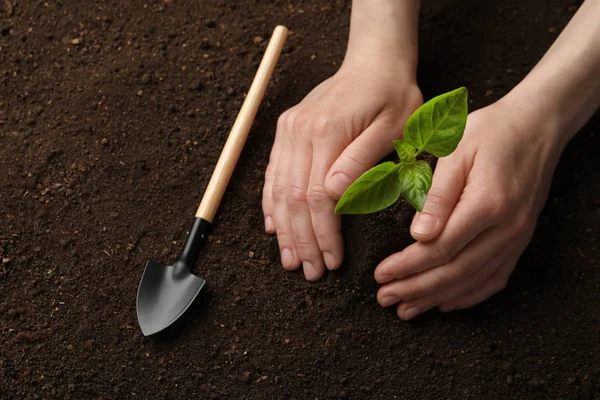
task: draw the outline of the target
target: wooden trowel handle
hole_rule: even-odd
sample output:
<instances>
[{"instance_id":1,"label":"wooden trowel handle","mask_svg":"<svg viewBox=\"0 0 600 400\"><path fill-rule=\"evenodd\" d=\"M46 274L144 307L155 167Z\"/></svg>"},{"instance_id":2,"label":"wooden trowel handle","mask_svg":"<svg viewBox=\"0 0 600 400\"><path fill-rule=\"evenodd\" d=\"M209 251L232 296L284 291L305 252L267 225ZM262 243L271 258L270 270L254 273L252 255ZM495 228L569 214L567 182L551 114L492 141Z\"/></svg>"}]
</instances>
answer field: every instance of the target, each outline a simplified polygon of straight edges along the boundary
<instances>
[{"instance_id":1,"label":"wooden trowel handle","mask_svg":"<svg viewBox=\"0 0 600 400\"><path fill-rule=\"evenodd\" d=\"M274 31L246 98L231 130L196 214L196 217L212 222L244 145L267 86L280 54L289 30L283 26L277 26Z\"/></svg>"}]
</instances>

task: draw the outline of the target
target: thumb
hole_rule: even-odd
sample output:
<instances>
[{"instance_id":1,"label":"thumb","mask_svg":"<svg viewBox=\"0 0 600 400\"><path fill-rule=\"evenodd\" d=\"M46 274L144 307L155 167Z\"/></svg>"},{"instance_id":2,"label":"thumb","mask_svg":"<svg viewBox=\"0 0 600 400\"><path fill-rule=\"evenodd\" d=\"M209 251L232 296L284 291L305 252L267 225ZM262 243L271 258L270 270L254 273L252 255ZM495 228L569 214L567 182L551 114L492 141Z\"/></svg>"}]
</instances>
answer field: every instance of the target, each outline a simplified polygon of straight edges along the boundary
<instances>
[{"instance_id":1,"label":"thumb","mask_svg":"<svg viewBox=\"0 0 600 400\"><path fill-rule=\"evenodd\" d=\"M368 127L347 147L332 165L325 180L325 188L330 196L336 200L340 198L346 190L353 182L374 165L393 150L392 138L389 131L386 132L385 125L379 122L375 122Z\"/></svg>"},{"instance_id":2,"label":"thumb","mask_svg":"<svg viewBox=\"0 0 600 400\"><path fill-rule=\"evenodd\" d=\"M433 176L432 185L427 195L425 203L422 212L416 213L411 225L411 234L414 239L418 241L428 241L437 237L445 226L461 195L466 181L464 171L458 162L450 159L439 159Z\"/></svg>"}]
</instances>

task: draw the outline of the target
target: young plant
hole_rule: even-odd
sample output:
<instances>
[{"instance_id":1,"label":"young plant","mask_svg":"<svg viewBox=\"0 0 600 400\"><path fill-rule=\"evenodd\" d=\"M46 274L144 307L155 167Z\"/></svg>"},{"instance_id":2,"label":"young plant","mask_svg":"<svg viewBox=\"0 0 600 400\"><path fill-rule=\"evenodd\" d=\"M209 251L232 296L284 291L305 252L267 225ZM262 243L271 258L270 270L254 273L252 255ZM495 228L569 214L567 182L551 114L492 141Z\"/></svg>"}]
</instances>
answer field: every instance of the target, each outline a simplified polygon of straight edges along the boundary
<instances>
[{"instance_id":1,"label":"young plant","mask_svg":"<svg viewBox=\"0 0 600 400\"><path fill-rule=\"evenodd\" d=\"M444 157L452 153L456 148L463 135L468 114L467 89L463 87L436 97L419 107L408 119L404 129L404 139L392 141L401 163L396 164L390 161L378 165L366 172L350 185L336 205L335 212L339 214L364 214L376 212L392 205L402 196L419 211L422 211L432 180L432 170L428 163L422 160L417 160L417 156L424 151L438 157Z\"/></svg>"}]
</instances>

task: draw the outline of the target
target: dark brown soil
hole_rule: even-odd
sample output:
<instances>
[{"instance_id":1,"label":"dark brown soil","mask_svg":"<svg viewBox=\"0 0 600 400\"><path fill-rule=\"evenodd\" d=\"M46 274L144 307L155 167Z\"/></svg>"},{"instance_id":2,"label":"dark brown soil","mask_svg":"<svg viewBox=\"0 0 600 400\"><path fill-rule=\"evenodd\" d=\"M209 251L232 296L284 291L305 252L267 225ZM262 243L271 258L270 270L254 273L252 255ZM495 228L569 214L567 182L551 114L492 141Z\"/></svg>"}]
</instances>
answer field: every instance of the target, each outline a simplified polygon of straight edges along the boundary
<instances>
[{"instance_id":1,"label":"dark brown soil","mask_svg":"<svg viewBox=\"0 0 600 400\"><path fill-rule=\"evenodd\" d=\"M600 252L597 239L600 228L600 165L597 159L600 118L593 119L569 145L560 164L538 230L505 291L473 309L446 314L430 312L407 324L376 304L373 271L379 260L412 242L407 232L412 212L402 204L375 215L345 219L347 258L342 269L313 284L279 267L276 240L264 233L260 206L263 177L278 115L301 99L312 87L336 71L344 55L349 19L350 1L98 1L30 1L0 0L0 399L66 398L79 399L169 398L293 399L326 398L375 399L597 399L600 374ZM576 11L578 2L567 0L423 1L419 79L426 98L462 85L469 87L473 110L497 100L527 73ZM207 290L181 322L164 334L144 339L137 325L135 307L137 285L147 259L168 263L174 260L228 132L249 85L273 27L280 22L293 29L220 211L211 241L203 253L199 273L207 279Z\"/></svg>"}]
</instances>

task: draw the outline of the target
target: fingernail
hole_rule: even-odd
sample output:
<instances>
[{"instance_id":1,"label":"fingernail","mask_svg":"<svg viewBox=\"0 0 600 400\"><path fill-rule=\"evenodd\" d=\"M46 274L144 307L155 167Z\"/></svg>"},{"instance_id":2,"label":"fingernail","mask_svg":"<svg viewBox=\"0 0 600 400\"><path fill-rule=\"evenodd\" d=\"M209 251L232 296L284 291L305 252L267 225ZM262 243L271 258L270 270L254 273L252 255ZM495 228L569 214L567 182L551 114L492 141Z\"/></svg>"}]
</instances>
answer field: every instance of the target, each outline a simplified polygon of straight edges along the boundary
<instances>
[{"instance_id":1,"label":"fingernail","mask_svg":"<svg viewBox=\"0 0 600 400\"><path fill-rule=\"evenodd\" d=\"M328 183L329 190L333 192L336 196L341 197L345 191L351 183L350 178L346 175L342 173L337 173L331 177Z\"/></svg>"},{"instance_id":2,"label":"fingernail","mask_svg":"<svg viewBox=\"0 0 600 400\"><path fill-rule=\"evenodd\" d=\"M292 253L288 248L284 248L281 252L281 257L282 265L289 268L292 264L293 260L293 257Z\"/></svg>"},{"instance_id":3,"label":"fingernail","mask_svg":"<svg viewBox=\"0 0 600 400\"><path fill-rule=\"evenodd\" d=\"M383 307L387 307L392 305L400 301L400 298L399 298L395 296L387 296L389 297L384 297L380 303L381 306Z\"/></svg>"},{"instance_id":4,"label":"fingernail","mask_svg":"<svg viewBox=\"0 0 600 400\"><path fill-rule=\"evenodd\" d=\"M330 252L324 252L323 255L324 261L328 269L331 270L337 269L338 266L337 265L335 260L333 256Z\"/></svg>"},{"instance_id":5,"label":"fingernail","mask_svg":"<svg viewBox=\"0 0 600 400\"><path fill-rule=\"evenodd\" d=\"M410 308L404 312L404 319L407 320L413 319L415 317L421 313L421 309L418 307L412 307Z\"/></svg>"},{"instance_id":6,"label":"fingernail","mask_svg":"<svg viewBox=\"0 0 600 400\"><path fill-rule=\"evenodd\" d=\"M415 221L413 222L412 227L412 231L417 234L426 235L431 234L434 230L437 224L437 219L431 215L427 214L419 214Z\"/></svg>"},{"instance_id":7,"label":"fingernail","mask_svg":"<svg viewBox=\"0 0 600 400\"><path fill-rule=\"evenodd\" d=\"M312 263L308 262L309 261L305 261L301 264L303 264L303 268L305 276L307 280L314 280L318 279L318 274Z\"/></svg>"},{"instance_id":8,"label":"fingernail","mask_svg":"<svg viewBox=\"0 0 600 400\"><path fill-rule=\"evenodd\" d=\"M265 230L268 232L271 232L273 229L273 222L271 217L269 216L267 216L264 221L265 226Z\"/></svg>"}]
</instances>

